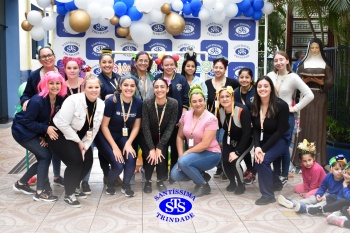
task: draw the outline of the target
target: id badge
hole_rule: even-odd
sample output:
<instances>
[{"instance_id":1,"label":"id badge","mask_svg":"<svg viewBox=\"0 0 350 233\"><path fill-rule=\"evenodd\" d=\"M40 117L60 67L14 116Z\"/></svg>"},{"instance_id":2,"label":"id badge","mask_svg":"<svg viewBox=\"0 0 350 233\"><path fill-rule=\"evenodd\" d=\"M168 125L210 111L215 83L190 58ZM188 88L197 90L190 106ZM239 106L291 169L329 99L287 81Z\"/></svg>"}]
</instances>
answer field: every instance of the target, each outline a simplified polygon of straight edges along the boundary
<instances>
[{"instance_id":1,"label":"id badge","mask_svg":"<svg viewBox=\"0 0 350 233\"><path fill-rule=\"evenodd\" d=\"M260 140L261 141L263 141L263 131L261 131Z\"/></svg>"},{"instance_id":2,"label":"id badge","mask_svg":"<svg viewBox=\"0 0 350 233\"><path fill-rule=\"evenodd\" d=\"M230 136L227 136L227 144L230 145Z\"/></svg>"},{"instance_id":3,"label":"id badge","mask_svg":"<svg viewBox=\"0 0 350 233\"><path fill-rule=\"evenodd\" d=\"M88 140L92 140L93 138L93 130L91 129L87 131L86 134L86 139Z\"/></svg>"},{"instance_id":4,"label":"id badge","mask_svg":"<svg viewBox=\"0 0 350 233\"><path fill-rule=\"evenodd\" d=\"M191 138L189 140L189 147L193 147L194 145L194 140L195 139Z\"/></svg>"},{"instance_id":5,"label":"id badge","mask_svg":"<svg viewBox=\"0 0 350 233\"><path fill-rule=\"evenodd\" d=\"M123 129L122 127L122 136L128 136L128 128L124 127Z\"/></svg>"}]
</instances>

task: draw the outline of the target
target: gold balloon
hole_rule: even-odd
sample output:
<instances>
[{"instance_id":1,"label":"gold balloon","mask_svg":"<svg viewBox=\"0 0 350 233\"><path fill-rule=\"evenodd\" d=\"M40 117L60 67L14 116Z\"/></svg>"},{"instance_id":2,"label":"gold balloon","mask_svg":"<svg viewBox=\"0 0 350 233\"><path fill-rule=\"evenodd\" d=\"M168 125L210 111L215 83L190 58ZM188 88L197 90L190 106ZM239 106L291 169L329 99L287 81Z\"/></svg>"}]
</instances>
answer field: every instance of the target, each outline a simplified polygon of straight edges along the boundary
<instances>
[{"instance_id":1,"label":"gold balloon","mask_svg":"<svg viewBox=\"0 0 350 233\"><path fill-rule=\"evenodd\" d=\"M164 20L165 27L169 34L174 35L174 36L179 35L184 31L185 27L185 20L178 14L174 12L171 12L165 16L165 22Z\"/></svg>"},{"instance_id":2,"label":"gold balloon","mask_svg":"<svg viewBox=\"0 0 350 233\"><path fill-rule=\"evenodd\" d=\"M169 14L171 12L171 8L170 4L166 3L165 2L161 8L161 12L164 14Z\"/></svg>"},{"instance_id":3,"label":"gold balloon","mask_svg":"<svg viewBox=\"0 0 350 233\"><path fill-rule=\"evenodd\" d=\"M129 28L119 27L116 29L116 31L119 36L126 37L129 33Z\"/></svg>"},{"instance_id":4,"label":"gold balloon","mask_svg":"<svg viewBox=\"0 0 350 233\"><path fill-rule=\"evenodd\" d=\"M91 19L88 13L83 10L79 9L75 11L70 16L69 23L72 29L77 32L86 32L89 28L91 23Z\"/></svg>"},{"instance_id":5,"label":"gold balloon","mask_svg":"<svg viewBox=\"0 0 350 233\"><path fill-rule=\"evenodd\" d=\"M119 22L119 18L115 15L110 19L110 23L113 25L117 25Z\"/></svg>"},{"instance_id":6,"label":"gold balloon","mask_svg":"<svg viewBox=\"0 0 350 233\"><path fill-rule=\"evenodd\" d=\"M24 20L21 24L22 29L25 31L30 31L33 27L33 25L32 25L26 20Z\"/></svg>"}]
</instances>

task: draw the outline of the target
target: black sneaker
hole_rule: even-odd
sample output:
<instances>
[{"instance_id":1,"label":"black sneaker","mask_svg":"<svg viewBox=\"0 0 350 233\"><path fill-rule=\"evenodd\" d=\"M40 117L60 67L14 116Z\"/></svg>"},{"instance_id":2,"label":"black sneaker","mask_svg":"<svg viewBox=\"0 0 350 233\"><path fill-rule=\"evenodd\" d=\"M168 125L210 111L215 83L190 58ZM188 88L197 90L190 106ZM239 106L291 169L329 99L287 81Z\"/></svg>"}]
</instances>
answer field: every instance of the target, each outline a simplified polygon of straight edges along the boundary
<instances>
[{"instance_id":1,"label":"black sneaker","mask_svg":"<svg viewBox=\"0 0 350 233\"><path fill-rule=\"evenodd\" d=\"M53 195L50 195L52 194L46 191L42 191L39 195L37 192L34 193L33 198L35 201L39 201L54 202L58 200L58 197Z\"/></svg>"},{"instance_id":2,"label":"black sneaker","mask_svg":"<svg viewBox=\"0 0 350 233\"><path fill-rule=\"evenodd\" d=\"M244 193L246 190L245 186L243 183L242 185L238 185L234 192L236 195L240 195Z\"/></svg>"},{"instance_id":3,"label":"black sneaker","mask_svg":"<svg viewBox=\"0 0 350 233\"><path fill-rule=\"evenodd\" d=\"M230 192L234 192L237 187L236 183L231 183L226 187L226 191Z\"/></svg>"},{"instance_id":4,"label":"black sneaker","mask_svg":"<svg viewBox=\"0 0 350 233\"><path fill-rule=\"evenodd\" d=\"M210 194L211 190L211 189L208 183L204 183L206 184L197 185L199 184L196 185L195 190L193 193L194 196L199 197Z\"/></svg>"},{"instance_id":5,"label":"black sneaker","mask_svg":"<svg viewBox=\"0 0 350 233\"><path fill-rule=\"evenodd\" d=\"M76 198L81 199L86 199L87 197L87 195L82 192L75 192L74 194Z\"/></svg>"},{"instance_id":6,"label":"black sneaker","mask_svg":"<svg viewBox=\"0 0 350 233\"><path fill-rule=\"evenodd\" d=\"M166 186L164 185L163 181L157 181L157 187L159 192L163 192L167 190Z\"/></svg>"},{"instance_id":7,"label":"black sneaker","mask_svg":"<svg viewBox=\"0 0 350 233\"><path fill-rule=\"evenodd\" d=\"M67 195L65 195L64 200L69 206L77 208L80 208L81 206L80 202L77 200L74 194L73 194L69 196Z\"/></svg>"},{"instance_id":8,"label":"black sneaker","mask_svg":"<svg viewBox=\"0 0 350 233\"><path fill-rule=\"evenodd\" d=\"M322 207L310 207L308 208L307 209L307 213L311 215L315 215L323 213Z\"/></svg>"},{"instance_id":9,"label":"black sneaker","mask_svg":"<svg viewBox=\"0 0 350 233\"><path fill-rule=\"evenodd\" d=\"M125 194L126 197L134 197L135 195L133 190L131 190L130 185L122 185L121 192L121 193Z\"/></svg>"},{"instance_id":10,"label":"black sneaker","mask_svg":"<svg viewBox=\"0 0 350 233\"><path fill-rule=\"evenodd\" d=\"M150 181L146 181L144 187L143 191L145 192L143 193L151 193L152 191L152 183Z\"/></svg>"},{"instance_id":11,"label":"black sneaker","mask_svg":"<svg viewBox=\"0 0 350 233\"><path fill-rule=\"evenodd\" d=\"M64 177L63 179L60 175L58 178L54 179L53 184L57 186L64 187Z\"/></svg>"},{"instance_id":12,"label":"black sneaker","mask_svg":"<svg viewBox=\"0 0 350 233\"><path fill-rule=\"evenodd\" d=\"M228 179L225 173L223 171L221 178L222 181L228 181Z\"/></svg>"},{"instance_id":13,"label":"black sneaker","mask_svg":"<svg viewBox=\"0 0 350 233\"><path fill-rule=\"evenodd\" d=\"M115 188L113 187L107 187L106 190L106 194L111 195L115 195Z\"/></svg>"},{"instance_id":14,"label":"black sneaker","mask_svg":"<svg viewBox=\"0 0 350 233\"><path fill-rule=\"evenodd\" d=\"M34 194L35 192L34 190L30 188L28 184L22 185L21 186L17 180L13 186L13 190L19 192L21 192L28 195Z\"/></svg>"},{"instance_id":15,"label":"black sneaker","mask_svg":"<svg viewBox=\"0 0 350 233\"><path fill-rule=\"evenodd\" d=\"M170 184L174 184L176 181L169 177L168 182Z\"/></svg>"},{"instance_id":16,"label":"black sneaker","mask_svg":"<svg viewBox=\"0 0 350 233\"><path fill-rule=\"evenodd\" d=\"M218 178L221 177L221 176L223 172L222 168L217 168L215 175L214 173L214 178Z\"/></svg>"},{"instance_id":17,"label":"black sneaker","mask_svg":"<svg viewBox=\"0 0 350 233\"><path fill-rule=\"evenodd\" d=\"M208 173L204 171L202 172L201 173L202 176L206 182L209 182L211 178L210 174L208 174Z\"/></svg>"},{"instance_id":18,"label":"black sneaker","mask_svg":"<svg viewBox=\"0 0 350 233\"><path fill-rule=\"evenodd\" d=\"M262 197L258 199L255 203L257 205L265 205L276 202L276 201L275 197L263 197L262 195Z\"/></svg>"},{"instance_id":19,"label":"black sneaker","mask_svg":"<svg viewBox=\"0 0 350 233\"><path fill-rule=\"evenodd\" d=\"M288 177L279 176L279 178L281 181L283 186L287 186L286 185L288 181Z\"/></svg>"},{"instance_id":20,"label":"black sneaker","mask_svg":"<svg viewBox=\"0 0 350 233\"><path fill-rule=\"evenodd\" d=\"M84 194L89 195L91 194L91 190L89 185L87 181L82 181L81 186L81 190Z\"/></svg>"}]
</instances>

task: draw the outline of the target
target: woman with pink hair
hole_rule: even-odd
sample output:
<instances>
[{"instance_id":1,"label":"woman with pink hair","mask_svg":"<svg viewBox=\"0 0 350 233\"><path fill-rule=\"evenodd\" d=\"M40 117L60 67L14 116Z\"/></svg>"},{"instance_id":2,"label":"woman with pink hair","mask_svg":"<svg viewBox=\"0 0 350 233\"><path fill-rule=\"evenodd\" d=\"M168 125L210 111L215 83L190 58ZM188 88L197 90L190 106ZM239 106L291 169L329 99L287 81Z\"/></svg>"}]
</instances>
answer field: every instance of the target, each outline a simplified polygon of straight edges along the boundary
<instances>
[{"instance_id":1,"label":"woman with pink hair","mask_svg":"<svg viewBox=\"0 0 350 233\"><path fill-rule=\"evenodd\" d=\"M81 57L72 57L64 56L62 59L60 68L60 72L66 79L67 89L68 87L67 94L68 96L71 95L85 91L84 90L84 86L82 85L84 81L83 77L80 76L84 75L85 77L85 74L81 71L85 62L84 61Z\"/></svg>"},{"instance_id":2,"label":"woman with pink hair","mask_svg":"<svg viewBox=\"0 0 350 233\"><path fill-rule=\"evenodd\" d=\"M34 194L33 199L36 201L56 201L58 197L51 194L52 190L48 178L48 171L52 156L52 153L47 146L45 139L45 135L49 135L51 137L57 137L56 128L51 125L52 119L61 106L67 91L65 81L61 75L55 71L48 71L42 78L38 85L38 93L31 98L26 110L17 113L13 121L12 130L13 137L19 144L33 153L37 160L28 170L13 186L13 190L27 194ZM35 175L37 175L37 190L35 191L28 186L28 180Z\"/></svg>"}]
</instances>

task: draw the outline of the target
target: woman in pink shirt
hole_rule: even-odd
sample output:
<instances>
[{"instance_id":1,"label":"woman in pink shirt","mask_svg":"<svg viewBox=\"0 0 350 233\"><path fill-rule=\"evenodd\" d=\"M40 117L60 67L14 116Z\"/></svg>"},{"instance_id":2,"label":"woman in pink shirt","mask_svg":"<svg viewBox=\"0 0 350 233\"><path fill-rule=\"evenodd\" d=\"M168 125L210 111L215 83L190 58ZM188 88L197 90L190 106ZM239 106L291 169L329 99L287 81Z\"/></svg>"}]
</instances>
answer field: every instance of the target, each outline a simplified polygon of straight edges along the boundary
<instances>
[{"instance_id":1,"label":"woman in pink shirt","mask_svg":"<svg viewBox=\"0 0 350 233\"><path fill-rule=\"evenodd\" d=\"M211 189L208 183L211 177L205 171L214 168L220 160L221 156L221 150L215 136L218 129L218 120L213 114L206 110L205 96L200 85L193 85L189 92L189 100L192 110L185 112L181 117L179 123L179 129L176 142L179 155L178 163L171 169L171 178L176 181L185 181L192 180L196 185L192 194L197 197L209 194ZM184 143L185 137L188 149L184 151Z\"/></svg>"}]
</instances>

